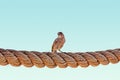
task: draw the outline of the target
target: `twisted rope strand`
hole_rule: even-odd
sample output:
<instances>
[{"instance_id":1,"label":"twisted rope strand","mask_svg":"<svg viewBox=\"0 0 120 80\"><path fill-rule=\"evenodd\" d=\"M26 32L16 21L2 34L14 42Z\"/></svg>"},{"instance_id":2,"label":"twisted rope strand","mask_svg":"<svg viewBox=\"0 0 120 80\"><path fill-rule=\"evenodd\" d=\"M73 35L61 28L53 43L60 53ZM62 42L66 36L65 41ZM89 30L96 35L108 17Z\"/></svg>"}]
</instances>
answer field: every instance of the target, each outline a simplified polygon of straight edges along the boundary
<instances>
[{"instance_id":1,"label":"twisted rope strand","mask_svg":"<svg viewBox=\"0 0 120 80\"><path fill-rule=\"evenodd\" d=\"M69 66L73 68L75 68L79 66L84 67L88 67L89 65L94 66L98 66L99 64L106 65L110 63L113 63L114 64L119 62L120 60L120 49L116 49L103 51L87 52L75 52L77 53L68 52L52 54L51 52L45 52L29 51L20 51L9 49L0 49L0 65L3 65L4 66L9 64L13 66L18 66L23 65L27 67L30 67L35 66L41 68L47 66L49 68L53 68L59 66L57 67L63 68L67 68L65 67Z\"/></svg>"}]
</instances>

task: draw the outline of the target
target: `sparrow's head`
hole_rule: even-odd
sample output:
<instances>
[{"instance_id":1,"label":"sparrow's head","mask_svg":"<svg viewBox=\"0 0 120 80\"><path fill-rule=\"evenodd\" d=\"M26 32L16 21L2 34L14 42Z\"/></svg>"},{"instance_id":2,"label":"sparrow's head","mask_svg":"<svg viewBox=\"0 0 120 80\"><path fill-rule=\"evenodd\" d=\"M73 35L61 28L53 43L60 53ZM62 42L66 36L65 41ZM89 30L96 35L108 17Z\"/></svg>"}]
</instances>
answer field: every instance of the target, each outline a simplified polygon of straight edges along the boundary
<instances>
[{"instance_id":1,"label":"sparrow's head","mask_svg":"<svg viewBox=\"0 0 120 80\"><path fill-rule=\"evenodd\" d=\"M63 35L63 33L61 32L56 33L59 35Z\"/></svg>"},{"instance_id":2,"label":"sparrow's head","mask_svg":"<svg viewBox=\"0 0 120 80\"><path fill-rule=\"evenodd\" d=\"M57 33L59 37L64 37L64 34L61 32L59 32Z\"/></svg>"}]
</instances>

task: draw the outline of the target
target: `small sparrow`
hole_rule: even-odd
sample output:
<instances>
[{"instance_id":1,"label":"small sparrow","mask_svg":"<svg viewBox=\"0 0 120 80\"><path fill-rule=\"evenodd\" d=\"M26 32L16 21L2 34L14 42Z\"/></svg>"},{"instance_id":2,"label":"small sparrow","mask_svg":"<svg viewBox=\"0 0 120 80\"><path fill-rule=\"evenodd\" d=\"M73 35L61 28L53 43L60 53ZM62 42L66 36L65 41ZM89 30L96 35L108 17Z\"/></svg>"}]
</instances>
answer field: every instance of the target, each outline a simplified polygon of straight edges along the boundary
<instances>
[{"instance_id":1,"label":"small sparrow","mask_svg":"<svg viewBox=\"0 0 120 80\"><path fill-rule=\"evenodd\" d=\"M62 48L65 42L65 38L63 33L61 32L56 33L58 34L58 37L54 40L51 51L53 52L51 53L56 53L57 51L57 50L61 52L63 51L59 50Z\"/></svg>"}]
</instances>

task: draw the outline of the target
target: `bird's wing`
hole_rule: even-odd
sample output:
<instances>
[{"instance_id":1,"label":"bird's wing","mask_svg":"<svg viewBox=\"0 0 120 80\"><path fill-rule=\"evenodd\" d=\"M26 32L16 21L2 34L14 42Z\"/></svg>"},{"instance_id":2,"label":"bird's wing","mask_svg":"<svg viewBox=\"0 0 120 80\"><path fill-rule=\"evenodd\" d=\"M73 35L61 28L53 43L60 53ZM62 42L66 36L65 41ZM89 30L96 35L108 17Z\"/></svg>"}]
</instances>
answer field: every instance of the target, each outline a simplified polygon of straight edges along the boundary
<instances>
[{"instance_id":1,"label":"bird's wing","mask_svg":"<svg viewBox=\"0 0 120 80\"><path fill-rule=\"evenodd\" d=\"M59 38L56 38L54 42L53 41L52 50L57 48L57 47L59 43Z\"/></svg>"}]
</instances>

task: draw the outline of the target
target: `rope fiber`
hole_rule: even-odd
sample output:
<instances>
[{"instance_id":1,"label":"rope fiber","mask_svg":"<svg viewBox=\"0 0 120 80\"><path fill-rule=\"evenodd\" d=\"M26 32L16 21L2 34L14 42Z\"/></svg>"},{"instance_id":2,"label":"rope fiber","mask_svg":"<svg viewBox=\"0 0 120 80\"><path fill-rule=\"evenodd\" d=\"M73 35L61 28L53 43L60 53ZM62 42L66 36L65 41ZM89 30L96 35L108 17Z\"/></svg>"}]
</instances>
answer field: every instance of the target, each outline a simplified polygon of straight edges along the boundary
<instances>
[{"instance_id":1,"label":"rope fiber","mask_svg":"<svg viewBox=\"0 0 120 80\"><path fill-rule=\"evenodd\" d=\"M120 49L107 50L103 51L87 52L75 52L77 53L68 52L58 53L54 54L50 52L45 52L29 51L21 51L9 49L1 49L0 47L0 65L4 66L9 64L13 66L17 66L24 65L26 67L30 67L35 66L39 68L41 68L47 66L49 68L54 68L58 66L58 67L62 68L66 68L68 66L74 68L79 67L77 66L84 67L88 67L89 65L94 66L98 66L99 64L106 65L110 63L113 63L114 64L119 62L120 60Z\"/></svg>"}]
</instances>

